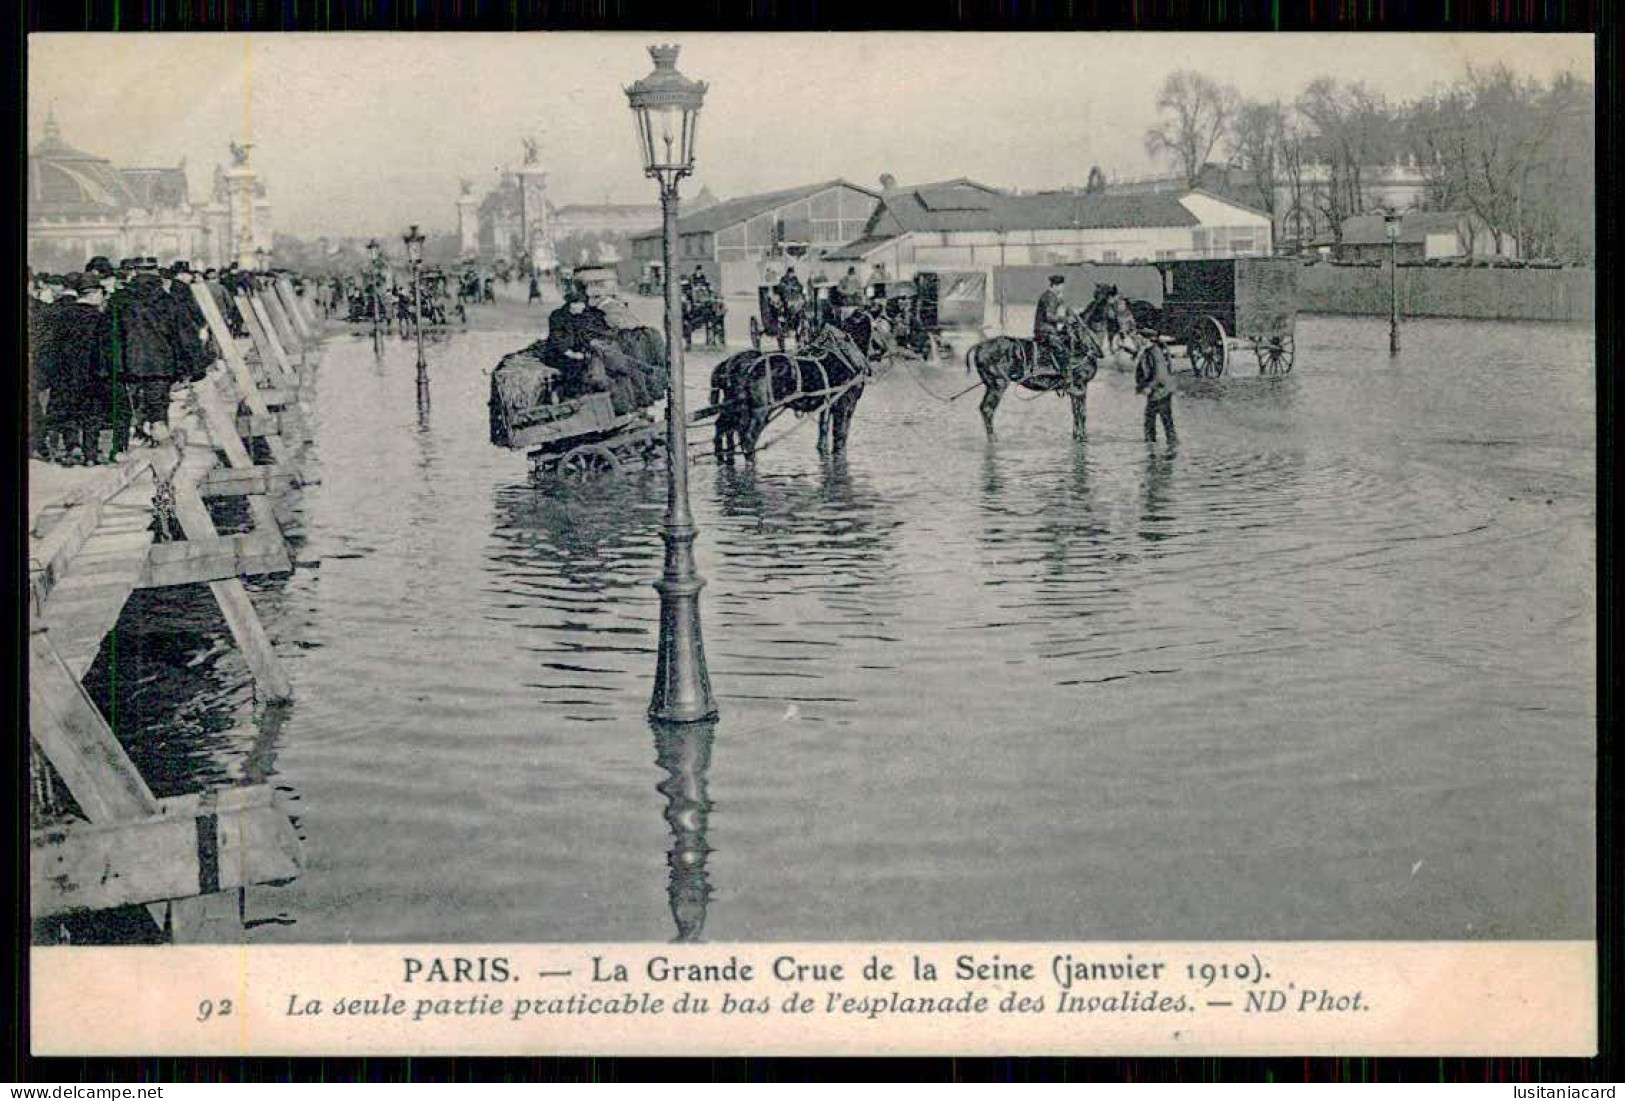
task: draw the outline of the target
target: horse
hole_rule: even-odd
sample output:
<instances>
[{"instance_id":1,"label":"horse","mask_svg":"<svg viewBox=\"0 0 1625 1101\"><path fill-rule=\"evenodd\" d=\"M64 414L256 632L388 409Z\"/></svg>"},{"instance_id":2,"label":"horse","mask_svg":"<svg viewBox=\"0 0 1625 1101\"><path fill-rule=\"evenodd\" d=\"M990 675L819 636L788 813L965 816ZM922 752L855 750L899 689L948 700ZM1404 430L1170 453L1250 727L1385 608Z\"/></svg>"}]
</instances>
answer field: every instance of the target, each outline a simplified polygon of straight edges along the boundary
<instances>
[{"instance_id":1,"label":"horse","mask_svg":"<svg viewBox=\"0 0 1625 1101\"><path fill-rule=\"evenodd\" d=\"M1087 384L1094 378L1102 353L1100 343L1081 319L1074 319L1066 326L1065 337L1072 377L1072 386L1066 386L1062 374L1040 362L1037 341L1005 336L992 337L971 347L966 354L967 373L976 371L985 389L980 408L988 436L994 436L993 418L1006 389L1012 382L1035 392L1065 392L1071 397L1075 438L1084 435L1087 412Z\"/></svg>"},{"instance_id":2,"label":"horse","mask_svg":"<svg viewBox=\"0 0 1625 1101\"><path fill-rule=\"evenodd\" d=\"M808 306L808 302L805 290L798 288L787 288L781 285L777 290L777 298L778 346L780 351L785 350L787 334L798 334L798 346Z\"/></svg>"},{"instance_id":3,"label":"horse","mask_svg":"<svg viewBox=\"0 0 1625 1101\"><path fill-rule=\"evenodd\" d=\"M1115 284L1097 284L1091 301L1079 315L1084 325L1094 332L1105 353L1127 352L1131 358L1137 358L1142 344L1140 317L1140 310L1156 311L1148 302L1137 302L1124 298Z\"/></svg>"},{"instance_id":4,"label":"horse","mask_svg":"<svg viewBox=\"0 0 1625 1101\"><path fill-rule=\"evenodd\" d=\"M845 449L855 409L873 368L849 335L827 325L803 352L793 355L781 352L740 352L725 359L714 368L710 381L711 404L717 408L713 450L720 461L731 461L737 446L748 462L755 459L758 441L772 414L785 406L800 414L819 413L819 452L841 454Z\"/></svg>"},{"instance_id":5,"label":"horse","mask_svg":"<svg viewBox=\"0 0 1625 1101\"><path fill-rule=\"evenodd\" d=\"M691 347L693 334L704 330L706 346L721 346L724 342L724 326L725 306L721 299L713 295L684 295L682 326L685 347Z\"/></svg>"}]
</instances>

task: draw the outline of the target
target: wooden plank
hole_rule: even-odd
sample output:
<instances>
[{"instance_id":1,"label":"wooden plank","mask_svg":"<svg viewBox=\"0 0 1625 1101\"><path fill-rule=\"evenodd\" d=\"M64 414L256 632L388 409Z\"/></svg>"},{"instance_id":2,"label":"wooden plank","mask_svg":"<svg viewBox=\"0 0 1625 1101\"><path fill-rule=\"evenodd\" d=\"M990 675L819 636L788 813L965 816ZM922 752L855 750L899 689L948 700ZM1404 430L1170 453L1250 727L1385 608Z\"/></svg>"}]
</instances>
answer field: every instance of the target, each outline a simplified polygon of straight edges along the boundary
<instances>
[{"instance_id":1,"label":"wooden plank","mask_svg":"<svg viewBox=\"0 0 1625 1101\"><path fill-rule=\"evenodd\" d=\"M31 847L32 915L36 920L62 914L212 894L257 884L286 882L300 874L304 857L296 830L269 787L263 785L160 800L156 814L126 821L58 824L33 830Z\"/></svg>"},{"instance_id":2,"label":"wooden plank","mask_svg":"<svg viewBox=\"0 0 1625 1101\"><path fill-rule=\"evenodd\" d=\"M253 461L241 438L237 435L233 415L224 408L217 391L207 379L192 386L192 393L196 397L209 443L224 454L229 465L236 468L253 467Z\"/></svg>"},{"instance_id":3,"label":"wooden plank","mask_svg":"<svg viewBox=\"0 0 1625 1101\"><path fill-rule=\"evenodd\" d=\"M276 659L272 646L240 580L234 578L210 582L210 587L238 647L242 650L261 692L270 700L284 700L292 697L292 686ZM216 538L218 533L202 499L191 486L176 486L176 514L188 540L206 540Z\"/></svg>"},{"instance_id":4,"label":"wooden plank","mask_svg":"<svg viewBox=\"0 0 1625 1101\"><path fill-rule=\"evenodd\" d=\"M88 818L94 821L132 819L156 813L159 804L75 676L69 670L44 631L34 631L30 637L30 715L31 735Z\"/></svg>"},{"instance_id":5,"label":"wooden plank","mask_svg":"<svg viewBox=\"0 0 1625 1101\"><path fill-rule=\"evenodd\" d=\"M238 577L291 571L292 565L280 533L275 531L257 531L221 536L211 539L188 539L184 541L152 544L145 565L139 576L138 587L151 588L225 580Z\"/></svg>"},{"instance_id":6,"label":"wooden plank","mask_svg":"<svg viewBox=\"0 0 1625 1101\"><path fill-rule=\"evenodd\" d=\"M284 353L283 359L292 365L295 354L301 351L297 336L291 329L284 312L273 290L262 289L256 292L254 297L267 321L267 331L274 343L279 343ZM294 366L289 370L297 370Z\"/></svg>"},{"instance_id":7,"label":"wooden plank","mask_svg":"<svg viewBox=\"0 0 1625 1101\"><path fill-rule=\"evenodd\" d=\"M234 469L217 468L206 473L197 484L198 491L205 497L241 496L271 494L297 484L297 475L292 469L278 465Z\"/></svg>"},{"instance_id":8,"label":"wooden plank","mask_svg":"<svg viewBox=\"0 0 1625 1101\"><path fill-rule=\"evenodd\" d=\"M296 385L291 366L280 346L269 331L269 324L254 296L250 294L237 294L236 301L257 351L263 369L274 388L292 391ZM267 397L267 405L275 404Z\"/></svg>"},{"instance_id":9,"label":"wooden plank","mask_svg":"<svg viewBox=\"0 0 1625 1101\"><path fill-rule=\"evenodd\" d=\"M282 414L268 411L262 414L239 415L236 419L236 428L239 436L245 439L276 436L282 434Z\"/></svg>"},{"instance_id":10,"label":"wooden plank","mask_svg":"<svg viewBox=\"0 0 1625 1101\"><path fill-rule=\"evenodd\" d=\"M213 297L202 281L191 283L192 293L205 317L214 340L230 370L240 399L246 402L252 415L268 415L268 410L246 361Z\"/></svg>"},{"instance_id":11,"label":"wooden plank","mask_svg":"<svg viewBox=\"0 0 1625 1101\"><path fill-rule=\"evenodd\" d=\"M278 277L274 284L288 318L300 340L307 346L314 342L313 333L298 305L291 283L286 277Z\"/></svg>"}]
</instances>

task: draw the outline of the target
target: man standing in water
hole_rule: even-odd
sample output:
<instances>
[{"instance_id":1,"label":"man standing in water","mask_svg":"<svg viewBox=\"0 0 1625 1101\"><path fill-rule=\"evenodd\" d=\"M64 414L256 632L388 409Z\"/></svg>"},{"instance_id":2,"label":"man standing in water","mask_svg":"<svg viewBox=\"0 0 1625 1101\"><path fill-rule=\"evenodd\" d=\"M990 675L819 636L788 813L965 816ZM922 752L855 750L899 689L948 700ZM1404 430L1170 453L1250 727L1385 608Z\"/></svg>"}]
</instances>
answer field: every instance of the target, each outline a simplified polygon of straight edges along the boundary
<instances>
[{"instance_id":1,"label":"man standing in water","mask_svg":"<svg viewBox=\"0 0 1625 1101\"><path fill-rule=\"evenodd\" d=\"M1155 442L1157 421L1162 420L1166 442L1173 444L1177 439L1172 412L1172 400L1175 390L1168 354L1160 344L1152 343L1147 345L1136 366L1136 392L1147 394L1144 421L1145 438L1149 442Z\"/></svg>"}]
</instances>

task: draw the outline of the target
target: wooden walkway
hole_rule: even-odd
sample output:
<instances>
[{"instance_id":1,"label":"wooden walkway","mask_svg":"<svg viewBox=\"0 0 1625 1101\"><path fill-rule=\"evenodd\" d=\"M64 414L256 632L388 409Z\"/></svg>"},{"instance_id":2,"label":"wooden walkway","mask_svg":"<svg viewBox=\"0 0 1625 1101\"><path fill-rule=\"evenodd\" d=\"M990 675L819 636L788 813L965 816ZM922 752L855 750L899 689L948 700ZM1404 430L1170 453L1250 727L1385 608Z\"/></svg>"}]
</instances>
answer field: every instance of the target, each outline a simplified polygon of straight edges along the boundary
<instances>
[{"instance_id":1,"label":"wooden walkway","mask_svg":"<svg viewBox=\"0 0 1625 1101\"><path fill-rule=\"evenodd\" d=\"M272 505L272 496L302 483L297 461L308 439L299 399L311 376L319 328L289 287L273 284L237 299L251 333L246 347L234 340L206 287L192 287L223 356L202 380L174 391L183 414L171 417L171 438L162 444L125 453L115 465L73 469L31 462L29 511L30 717L38 795L60 781L83 817L59 817L36 801L31 870L34 919L144 903L171 939L220 939L240 935L241 891L251 884L286 881L297 875L303 858L294 826L269 786L223 788L174 799L156 799L81 684L136 589L206 583L253 674L257 695L266 700L289 700L293 690L241 578L290 571L292 563ZM205 503L207 497L245 496L252 525L247 532L221 534ZM237 891L236 921L217 902ZM255 463L255 440L272 461ZM275 325L288 334L292 348L273 335Z\"/></svg>"}]
</instances>

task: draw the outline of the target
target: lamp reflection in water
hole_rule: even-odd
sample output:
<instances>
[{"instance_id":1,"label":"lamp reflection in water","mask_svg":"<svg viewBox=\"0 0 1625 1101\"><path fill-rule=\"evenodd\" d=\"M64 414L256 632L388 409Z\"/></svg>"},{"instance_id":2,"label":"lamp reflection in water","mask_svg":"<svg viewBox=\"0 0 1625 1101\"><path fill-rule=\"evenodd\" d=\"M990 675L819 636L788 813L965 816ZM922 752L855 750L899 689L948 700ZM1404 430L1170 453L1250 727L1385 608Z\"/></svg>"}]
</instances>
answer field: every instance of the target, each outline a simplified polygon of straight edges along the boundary
<instances>
[{"instance_id":1,"label":"lamp reflection in water","mask_svg":"<svg viewBox=\"0 0 1625 1101\"><path fill-rule=\"evenodd\" d=\"M675 723L650 718L650 725L655 737L657 763L667 776L656 787L666 798L665 817L671 830L668 895L676 930L675 942L696 942L701 940L712 890L706 863L711 850L707 840L708 820L711 804L707 792L707 776L717 720Z\"/></svg>"}]
</instances>

